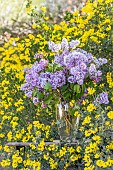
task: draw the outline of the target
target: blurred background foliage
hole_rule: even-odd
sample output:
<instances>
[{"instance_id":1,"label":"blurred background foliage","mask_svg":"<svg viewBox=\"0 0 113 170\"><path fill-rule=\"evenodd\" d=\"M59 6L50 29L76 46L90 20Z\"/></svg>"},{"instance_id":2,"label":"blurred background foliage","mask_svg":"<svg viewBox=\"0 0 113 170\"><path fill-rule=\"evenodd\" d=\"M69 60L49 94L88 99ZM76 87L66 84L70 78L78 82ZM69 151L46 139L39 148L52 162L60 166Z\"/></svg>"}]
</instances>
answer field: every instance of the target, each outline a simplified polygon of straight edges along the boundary
<instances>
[{"instance_id":1,"label":"blurred background foliage","mask_svg":"<svg viewBox=\"0 0 113 170\"><path fill-rule=\"evenodd\" d=\"M31 18L26 12L26 8L27 0L0 0L0 45L4 44L3 43L8 41L12 35L15 37L19 36L23 34L30 33L31 27ZM34 0L32 1L33 5L38 5L39 7L42 1L43 3L43 0Z\"/></svg>"},{"instance_id":2,"label":"blurred background foliage","mask_svg":"<svg viewBox=\"0 0 113 170\"><path fill-rule=\"evenodd\" d=\"M0 0L0 26L1 27L8 25L13 24L16 22L25 21L26 23L26 19L30 19L29 18L26 12L25 12L27 1L28 0ZM41 2L43 2L43 0L34 0L32 1L34 5L40 6Z\"/></svg>"},{"instance_id":3,"label":"blurred background foliage","mask_svg":"<svg viewBox=\"0 0 113 170\"><path fill-rule=\"evenodd\" d=\"M32 22L32 17L27 14L26 11L26 6L28 2L32 2L32 5L38 7L37 9L39 12L40 6L46 6L49 17L51 18L53 22L57 22L61 21L66 10L72 12L78 9L79 9L85 5L86 0L31 0L0 0L0 45L1 47L3 43L8 41L12 35L13 37L22 36L23 36L29 33L32 33L32 26L33 20Z\"/></svg>"},{"instance_id":4,"label":"blurred background foliage","mask_svg":"<svg viewBox=\"0 0 113 170\"><path fill-rule=\"evenodd\" d=\"M14 24L14 22L21 21L26 21L26 19L30 19L29 18L25 11L26 5L29 0L11 0L0 0L0 27L5 26L10 24ZM46 6L48 10L51 14L52 15L56 15L56 17L59 16L59 11L62 12L66 11L67 10L74 11L79 8L80 8L85 4L86 0L32 0L32 4L38 7L42 6Z\"/></svg>"}]
</instances>

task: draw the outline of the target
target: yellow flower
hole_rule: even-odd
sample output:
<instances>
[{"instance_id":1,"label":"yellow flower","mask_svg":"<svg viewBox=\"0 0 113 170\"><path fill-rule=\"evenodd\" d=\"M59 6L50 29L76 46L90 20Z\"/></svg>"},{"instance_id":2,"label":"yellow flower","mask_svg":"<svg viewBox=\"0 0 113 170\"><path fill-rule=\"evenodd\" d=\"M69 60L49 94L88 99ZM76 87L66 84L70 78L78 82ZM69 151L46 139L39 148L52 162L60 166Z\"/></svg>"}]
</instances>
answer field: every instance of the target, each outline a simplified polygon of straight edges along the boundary
<instances>
[{"instance_id":1,"label":"yellow flower","mask_svg":"<svg viewBox=\"0 0 113 170\"><path fill-rule=\"evenodd\" d=\"M30 13L32 11L33 7L32 5L26 8L26 13Z\"/></svg>"},{"instance_id":2,"label":"yellow flower","mask_svg":"<svg viewBox=\"0 0 113 170\"><path fill-rule=\"evenodd\" d=\"M105 3L108 4L113 2L113 0L106 0Z\"/></svg>"},{"instance_id":3,"label":"yellow flower","mask_svg":"<svg viewBox=\"0 0 113 170\"><path fill-rule=\"evenodd\" d=\"M73 16L78 16L79 12L77 9L73 14Z\"/></svg>"},{"instance_id":4,"label":"yellow flower","mask_svg":"<svg viewBox=\"0 0 113 170\"><path fill-rule=\"evenodd\" d=\"M33 24L32 27L34 29L36 29L37 25L35 24Z\"/></svg>"},{"instance_id":5,"label":"yellow flower","mask_svg":"<svg viewBox=\"0 0 113 170\"><path fill-rule=\"evenodd\" d=\"M99 42L98 37L94 36L91 36L90 39L98 44Z\"/></svg>"},{"instance_id":6,"label":"yellow flower","mask_svg":"<svg viewBox=\"0 0 113 170\"><path fill-rule=\"evenodd\" d=\"M5 159L7 160L2 160L1 165L3 167L11 166L10 165L11 163L9 159Z\"/></svg>"},{"instance_id":7,"label":"yellow flower","mask_svg":"<svg viewBox=\"0 0 113 170\"><path fill-rule=\"evenodd\" d=\"M0 52L6 50L2 47L0 47Z\"/></svg>"},{"instance_id":8,"label":"yellow flower","mask_svg":"<svg viewBox=\"0 0 113 170\"><path fill-rule=\"evenodd\" d=\"M0 145L0 150L2 150L2 145Z\"/></svg>"},{"instance_id":9,"label":"yellow flower","mask_svg":"<svg viewBox=\"0 0 113 170\"><path fill-rule=\"evenodd\" d=\"M56 162L51 158L50 157L49 162L51 169L56 169L58 164L58 162Z\"/></svg>"},{"instance_id":10,"label":"yellow flower","mask_svg":"<svg viewBox=\"0 0 113 170\"><path fill-rule=\"evenodd\" d=\"M0 138L2 138L6 135L2 133L1 133L0 136Z\"/></svg>"},{"instance_id":11,"label":"yellow flower","mask_svg":"<svg viewBox=\"0 0 113 170\"><path fill-rule=\"evenodd\" d=\"M36 149L36 146L34 144L30 144L30 146L32 150Z\"/></svg>"},{"instance_id":12,"label":"yellow flower","mask_svg":"<svg viewBox=\"0 0 113 170\"><path fill-rule=\"evenodd\" d=\"M109 24L108 27L107 26L106 31L110 31L111 30L111 26Z\"/></svg>"},{"instance_id":13,"label":"yellow flower","mask_svg":"<svg viewBox=\"0 0 113 170\"><path fill-rule=\"evenodd\" d=\"M34 166L33 167L33 169L40 170L41 170L41 164L38 160L37 163L34 159L34 161L31 161L30 165Z\"/></svg>"},{"instance_id":14,"label":"yellow flower","mask_svg":"<svg viewBox=\"0 0 113 170\"><path fill-rule=\"evenodd\" d=\"M78 129L81 131L85 130L84 129L84 127L82 126Z\"/></svg>"},{"instance_id":15,"label":"yellow flower","mask_svg":"<svg viewBox=\"0 0 113 170\"><path fill-rule=\"evenodd\" d=\"M97 119L101 118L100 117L100 114L96 114L95 117Z\"/></svg>"},{"instance_id":16,"label":"yellow flower","mask_svg":"<svg viewBox=\"0 0 113 170\"><path fill-rule=\"evenodd\" d=\"M45 143L43 138L42 140L38 145L38 150L43 151L45 147Z\"/></svg>"},{"instance_id":17,"label":"yellow flower","mask_svg":"<svg viewBox=\"0 0 113 170\"><path fill-rule=\"evenodd\" d=\"M48 160L49 158L49 153L45 154L43 156L45 160Z\"/></svg>"},{"instance_id":18,"label":"yellow flower","mask_svg":"<svg viewBox=\"0 0 113 170\"><path fill-rule=\"evenodd\" d=\"M88 100L86 99L84 100L83 100L82 104L84 105L88 104Z\"/></svg>"},{"instance_id":19,"label":"yellow flower","mask_svg":"<svg viewBox=\"0 0 113 170\"><path fill-rule=\"evenodd\" d=\"M106 77L107 79L107 83L109 84L109 88L112 88L113 87L113 83L112 74L111 72L108 72Z\"/></svg>"},{"instance_id":20,"label":"yellow flower","mask_svg":"<svg viewBox=\"0 0 113 170\"><path fill-rule=\"evenodd\" d=\"M86 162L91 162L90 155L85 153L83 160Z\"/></svg>"},{"instance_id":21,"label":"yellow flower","mask_svg":"<svg viewBox=\"0 0 113 170\"><path fill-rule=\"evenodd\" d=\"M88 129L90 130L85 130L85 136L87 137L91 135L92 134L92 130Z\"/></svg>"},{"instance_id":22,"label":"yellow flower","mask_svg":"<svg viewBox=\"0 0 113 170\"><path fill-rule=\"evenodd\" d=\"M94 111L96 108L97 107L93 104L89 104L87 107L87 111L90 112Z\"/></svg>"},{"instance_id":23,"label":"yellow flower","mask_svg":"<svg viewBox=\"0 0 113 170\"><path fill-rule=\"evenodd\" d=\"M18 123L16 122L11 121L10 124L11 124L13 129L15 129L16 126L18 126Z\"/></svg>"},{"instance_id":24,"label":"yellow flower","mask_svg":"<svg viewBox=\"0 0 113 170\"><path fill-rule=\"evenodd\" d=\"M50 17L43 17L45 18L43 19L47 21L49 18Z\"/></svg>"},{"instance_id":25,"label":"yellow flower","mask_svg":"<svg viewBox=\"0 0 113 170\"><path fill-rule=\"evenodd\" d=\"M103 86L104 88L104 83L102 84L100 84L101 89Z\"/></svg>"},{"instance_id":26,"label":"yellow flower","mask_svg":"<svg viewBox=\"0 0 113 170\"><path fill-rule=\"evenodd\" d=\"M40 9L45 13L46 13L46 7L42 6Z\"/></svg>"},{"instance_id":27,"label":"yellow flower","mask_svg":"<svg viewBox=\"0 0 113 170\"><path fill-rule=\"evenodd\" d=\"M61 26L57 24L54 24L54 30L56 31L61 30Z\"/></svg>"},{"instance_id":28,"label":"yellow flower","mask_svg":"<svg viewBox=\"0 0 113 170\"><path fill-rule=\"evenodd\" d=\"M59 157L61 157L66 154L67 150L66 152L66 148L62 147L61 151L60 149Z\"/></svg>"},{"instance_id":29,"label":"yellow flower","mask_svg":"<svg viewBox=\"0 0 113 170\"><path fill-rule=\"evenodd\" d=\"M105 124L107 126L111 125L110 124L110 121L106 121Z\"/></svg>"},{"instance_id":30,"label":"yellow flower","mask_svg":"<svg viewBox=\"0 0 113 170\"><path fill-rule=\"evenodd\" d=\"M26 107L23 106L21 106L17 108L16 111L21 111Z\"/></svg>"},{"instance_id":31,"label":"yellow flower","mask_svg":"<svg viewBox=\"0 0 113 170\"><path fill-rule=\"evenodd\" d=\"M83 125L87 124L91 122L91 118L92 117L89 116L85 117L84 121L82 122L82 126Z\"/></svg>"},{"instance_id":32,"label":"yellow flower","mask_svg":"<svg viewBox=\"0 0 113 170\"><path fill-rule=\"evenodd\" d=\"M92 139L96 141L96 140L100 140L101 139L100 136L93 136Z\"/></svg>"},{"instance_id":33,"label":"yellow flower","mask_svg":"<svg viewBox=\"0 0 113 170\"><path fill-rule=\"evenodd\" d=\"M75 161L79 159L79 156L77 155L71 155L70 160L74 162Z\"/></svg>"},{"instance_id":34,"label":"yellow flower","mask_svg":"<svg viewBox=\"0 0 113 170\"><path fill-rule=\"evenodd\" d=\"M87 4L86 2L86 6L82 8L82 12L89 13L91 13L93 8L92 7L93 4L88 2Z\"/></svg>"},{"instance_id":35,"label":"yellow flower","mask_svg":"<svg viewBox=\"0 0 113 170\"><path fill-rule=\"evenodd\" d=\"M75 102L75 100L71 100L70 102L70 106L73 107Z\"/></svg>"},{"instance_id":36,"label":"yellow flower","mask_svg":"<svg viewBox=\"0 0 113 170\"><path fill-rule=\"evenodd\" d=\"M10 150L9 146L4 146L4 151L6 152L10 152Z\"/></svg>"},{"instance_id":37,"label":"yellow flower","mask_svg":"<svg viewBox=\"0 0 113 170\"><path fill-rule=\"evenodd\" d=\"M20 157L18 153L14 153L16 154L12 155L12 166L13 168L17 168L18 166L18 164L22 163L23 160L21 156Z\"/></svg>"},{"instance_id":38,"label":"yellow flower","mask_svg":"<svg viewBox=\"0 0 113 170\"><path fill-rule=\"evenodd\" d=\"M84 170L94 170L95 166L94 165L90 165L89 163L90 166L88 166L88 163L84 165L89 167L85 167Z\"/></svg>"},{"instance_id":39,"label":"yellow flower","mask_svg":"<svg viewBox=\"0 0 113 170\"><path fill-rule=\"evenodd\" d=\"M71 19L70 22L70 23L74 23L75 21L75 19Z\"/></svg>"},{"instance_id":40,"label":"yellow flower","mask_svg":"<svg viewBox=\"0 0 113 170\"><path fill-rule=\"evenodd\" d=\"M75 111L74 116L76 117L80 117L80 115L78 111Z\"/></svg>"},{"instance_id":41,"label":"yellow flower","mask_svg":"<svg viewBox=\"0 0 113 170\"><path fill-rule=\"evenodd\" d=\"M89 86L88 91L89 96L90 95L94 94L96 90L94 88L90 88Z\"/></svg>"},{"instance_id":42,"label":"yellow flower","mask_svg":"<svg viewBox=\"0 0 113 170\"><path fill-rule=\"evenodd\" d=\"M104 0L99 0L97 1L101 4L103 1Z\"/></svg>"},{"instance_id":43,"label":"yellow flower","mask_svg":"<svg viewBox=\"0 0 113 170\"><path fill-rule=\"evenodd\" d=\"M12 134L12 132L10 130L7 135L8 139L8 141L11 141L13 137Z\"/></svg>"},{"instance_id":44,"label":"yellow flower","mask_svg":"<svg viewBox=\"0 0 113 170\"><path fill-rule=\"evenodd\" d=\"M18 139L21 139L22 138L22 134L20 133L16 133L15 137Z\"/></svg>"},{"instance_id":45,"label":"yellow flower","mask_svg":"<svg viewBox=\"0 0 113 170\"><path fill-rule=\"evenodd\" d=\"M78 146L76 149L76 150L79 154L82 148L81 147L81 146Z\"/></svg>"},{"instance_id":46,"label":"yellow flower","mask_svg":"<svg viewBox=\"0 0 113 170\"><path fill-rule=\"evenodd\" d=\"M69 163L67 161L64 167L64 170L66 170L69 165Z\"/></svg>"},{"instance_id":47,"label":"yellow flower","mask_svg":"<svg viewBox=\"0 0 113 170\"><path fill-rule=\"evenodd\" d=\"M109 111L107 114L107 115L109 119L113 119L113 111Z\"/></svg>"},{"instance_id":48,"label":"yellow flower","mask_svg":"<svg viewBox=\"0 0 113 170\"><path fill-rule=\"evenodd\" d=\"M113 150L113 142L112 140L110 144L105 147L110 150L110 149Z\"/></svg>"},{"instance_id":49,"label":"yellow flower","mask_svg":"<svg viewBox=\"0 0 113 170\"><path fill-rule=\"evenodd\" d=\"M100 154L96 153L94 156L96 159L100 157Z\"/></svg>"},{"instance_id":50,"label":"yellow flower","mask_svg":"<svg viewBox=\"0 0 113 170\"><path fill-rule=\"evenodd\" d=\"M101 137L97 135L96 135L91 138L97 142L95 143L99 143L97 144L101 143Z\"/></svg>"},{"instance_id":51,"label":"yellow flower","mask_svg":"<svg viewBox=\"0 0 113 170\"><path fill-rule=\"evenodd\" d=\"M104 166L105 162L102 160L97 160L96 163L97 166L102 167Z\"/></svg>"},{"instance_id":52,"label":"yellow flower","mask_svg":"<svg viewBox=\"0 0 113 170\"><path fill-rule=\"evenodd\" d=\"M111 97L111 101L113 102L113 97Z\"/></svg>"},{"instance_id":53,"label":"yellow flower","mask_svg":"<svg viewBox=\"0 0 113 170\"><path fill-rule=\"evenodd\" d=\"M71 148L68 148L68 151L71 153L75 152L75 149L73 147L69 147Z\"/></svg>"}]
</instances>

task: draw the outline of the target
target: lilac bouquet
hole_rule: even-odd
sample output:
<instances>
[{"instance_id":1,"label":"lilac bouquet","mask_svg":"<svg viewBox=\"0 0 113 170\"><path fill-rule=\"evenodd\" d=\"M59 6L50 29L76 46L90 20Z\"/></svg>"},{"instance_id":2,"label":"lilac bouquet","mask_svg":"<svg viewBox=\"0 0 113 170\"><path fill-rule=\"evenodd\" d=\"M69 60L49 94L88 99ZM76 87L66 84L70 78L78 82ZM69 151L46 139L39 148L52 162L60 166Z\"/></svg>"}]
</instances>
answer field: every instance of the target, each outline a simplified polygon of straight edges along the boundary
<instances>
[{"instance_id":1,"label":"lilac bouquet","mask_svg":"<svg viewBox=\"0 0 113 170\"><path fill-rule=\"evenodd\" d=\"M23 84L21 88L27 96L27 97L32 98L34 104L38 103L38 104L42 103L41 104L43 107L52 102L56 102L60 99L64 101L66 100L70 101L74 99L75 100L83 95L85 88L86 84L93 81L98 82L101 80L102 73L99 69L102 65L107 63L107 60L104 58L100 58L98 59L92 56L92 54L85 51L79 48L75 48L81 43L77 40L73 40L69 43L66 38L63 38L61 43L56 45L53 41L49 41L48 45L50 50L55 53L53 62L48 60L50 59L44 59L42 55L36 53L34 57L38 59L37 60L32 66L30 69L28 68L25 69L26 76L25 77L25 84ZM49 51L48 54L49 56Z\"/></svg>"}]
</instances>

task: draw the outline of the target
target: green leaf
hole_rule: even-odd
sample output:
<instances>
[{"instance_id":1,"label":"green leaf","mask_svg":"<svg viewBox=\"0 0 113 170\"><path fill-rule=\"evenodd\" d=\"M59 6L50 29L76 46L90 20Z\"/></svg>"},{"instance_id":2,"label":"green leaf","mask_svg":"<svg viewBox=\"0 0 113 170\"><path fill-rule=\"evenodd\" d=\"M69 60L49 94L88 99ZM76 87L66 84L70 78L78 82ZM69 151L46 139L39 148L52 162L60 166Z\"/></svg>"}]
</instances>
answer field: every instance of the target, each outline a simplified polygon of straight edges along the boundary
<instances>
[{"instance_id":1,"label":"green leaf","mask_svg":"<svg viewBox=\"0 0 113 170\"><path fill-rule=\"evenodd\" d=\"M44 101L45 104L50 104L50 103L52 99L53 95L49 95Z\"/></svg>"},{"instance_id":2,"label":"green leaf","mask_svg":"<svg viewBox=\"0 0 113 170\"><path fill-rule=\"evenodd\" d=\"M43 93L39 92L37 92L37 97L40 99L44 98L43 97Z\"/></svg>"},{"instance_id":3,"label":"green leaf","mask_svg":"<svg viewBox=\"0 0 113 170\"><path fill-rule=\"evenodd\" d=\"M48 82L46 82L45 86L44 84L44 89L47 90L52 90L52 87L50 83Z\"/></svg>"},{"instance_id":4,"label":"green leaf","mask_svg":"<svg viewBox=\"0 0 113 170\"><path fill-rule=\"evenodd\" d=\"M80 85L76 84L75 86L74 84L74 90L76 93L80 93L81 91Z\"/></svg>"},{"instance_id":5,"label":"green leaf","mask_svg":"<svg viewBox=\"0 0 113 170\"><path fill-rule=\"evenodd\" d=\"M69 98L71 95L71 93L69 92L65 92L67 93L63 93L65 94L63 95L65 99Z\"/></svg>"},{"instance_id":6,"label":"green leaf","mask_svg":"<svg viewBox=\"0 0 113 170\"><path fill-rule=\"evenodd\" d=\"M85 88L85 84L83 84L82 87L82 92L84 93L86 86Z\"/></svg>"},{"instance_id":7,"label":"green leaf","mask_svg":"<svg viewBox=\"0 0 113 170\"><path fill-rule=\"evenodd\" d=\"M70 112L71 116L74 116L75 111L74 107Z\"/></svg>"},{"instance_id":8,"label":"green leaf","mask_svg":"<svg viewBox=\"0 0 113 170\"><path fill-rule=\"evenodd\" d=\"M33 92L33 96L34 98L37 94L37 91L35 89Z\"/></svg>"},{"instance_id":9,"label":"green leaf","mask_svg":"<svg viewBox=\"0 0 113 170\"><path fill-rule=\"evenodd\" d=\"M63 85L65 86L62 86L62 90L64 93L67 88L67 85Z\"/></svg>"}]
</instances>

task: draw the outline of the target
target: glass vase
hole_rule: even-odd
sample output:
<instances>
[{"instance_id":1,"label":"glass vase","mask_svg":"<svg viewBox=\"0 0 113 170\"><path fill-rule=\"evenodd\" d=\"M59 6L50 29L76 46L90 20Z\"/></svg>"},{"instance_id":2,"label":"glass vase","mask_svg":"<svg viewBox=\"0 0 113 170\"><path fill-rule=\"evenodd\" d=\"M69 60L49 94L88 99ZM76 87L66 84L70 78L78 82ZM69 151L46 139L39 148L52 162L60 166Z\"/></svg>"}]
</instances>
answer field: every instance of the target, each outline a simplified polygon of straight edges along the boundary
<instances>
[{"instance_id":1,"label":"glass vase","mask_svg":"<svg viewBox=\"0 0 113 170\"><path fill-rule=\"evenodd\" d=\"M78 119L70 114L69 104L65 102L60 102L60 103L56 105L56 118L58 129L58 133L60 137L60 140L67 141L71 141L69 140L73 141L76 140L75 132L77 129L77 128L79 121Z\"/></svg>"}]
</instances>

